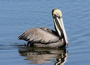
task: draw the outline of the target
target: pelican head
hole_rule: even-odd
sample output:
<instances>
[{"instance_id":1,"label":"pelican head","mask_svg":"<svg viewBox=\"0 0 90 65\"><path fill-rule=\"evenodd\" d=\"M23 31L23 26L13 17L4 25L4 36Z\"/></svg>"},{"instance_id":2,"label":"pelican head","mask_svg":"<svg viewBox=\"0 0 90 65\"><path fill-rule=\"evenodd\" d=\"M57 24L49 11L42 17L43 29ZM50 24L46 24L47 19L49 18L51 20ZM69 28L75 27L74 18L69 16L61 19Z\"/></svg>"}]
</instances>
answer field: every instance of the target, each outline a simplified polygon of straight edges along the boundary
<instances>
[{"instance_id":1,"label":"pelican head","mask_svg":"<svg viewBox=\"0 0 90 65\"><path fill-rule=\"evenodd\" d=\"M64 26L62 15L62 13L60 9L54 9L53 8L52 13L53 18L56 31L57 31L59 36L62 37L63 37L64 41L68 46L68 43L69 45L68 40Z\"/></svg>"}]
</instances>

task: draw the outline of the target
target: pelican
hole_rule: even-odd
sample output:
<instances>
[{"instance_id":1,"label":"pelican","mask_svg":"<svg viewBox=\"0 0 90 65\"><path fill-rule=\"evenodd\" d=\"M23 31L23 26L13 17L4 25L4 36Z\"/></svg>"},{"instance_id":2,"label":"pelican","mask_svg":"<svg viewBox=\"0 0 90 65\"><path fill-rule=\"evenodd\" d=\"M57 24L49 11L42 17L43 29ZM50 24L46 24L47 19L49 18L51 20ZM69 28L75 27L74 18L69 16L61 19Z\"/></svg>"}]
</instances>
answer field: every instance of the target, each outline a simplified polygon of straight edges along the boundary
<instances>
[{"instance_id":1,"label":"pelican","mask_svg":"<svg viewBox=\"0 0 90 65\"><path fill-rule=\"evenodd\" d=\"M54 23L55 31L50 29L51 28L32 28L28 30L22 34L18 37L21 41L22 40L28 41L27 46L40 47L46 47L55 48L59 48L65 46L69 44L68 40L64 26L62 15L62 13L60 9L56 9L56 8L52 10L52 16Z\"/></svg>"}]
</instances>

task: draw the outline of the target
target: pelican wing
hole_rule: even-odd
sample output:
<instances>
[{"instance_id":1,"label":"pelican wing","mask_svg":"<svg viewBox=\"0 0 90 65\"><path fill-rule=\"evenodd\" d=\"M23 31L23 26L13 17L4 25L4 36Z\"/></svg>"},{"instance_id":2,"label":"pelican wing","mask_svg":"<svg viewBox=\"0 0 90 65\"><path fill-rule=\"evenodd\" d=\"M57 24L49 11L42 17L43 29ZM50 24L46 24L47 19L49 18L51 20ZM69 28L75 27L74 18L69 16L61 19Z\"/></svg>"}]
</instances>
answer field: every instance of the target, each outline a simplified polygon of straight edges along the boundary
<instances>
[{"instance_id":1,"label":"pelican wing","mask_svg":"<svg viewBox=\"0 0 90 65\"><path fill-rule=\"evenodd\" d=\"M32 42L30 41L34 42L47 43L56 42L60 39L59 38L54 31L48 28L32 28L28 30L21 35L20 34L19 39L29 41L27 42Z\"/></svg>"}]
</instances>

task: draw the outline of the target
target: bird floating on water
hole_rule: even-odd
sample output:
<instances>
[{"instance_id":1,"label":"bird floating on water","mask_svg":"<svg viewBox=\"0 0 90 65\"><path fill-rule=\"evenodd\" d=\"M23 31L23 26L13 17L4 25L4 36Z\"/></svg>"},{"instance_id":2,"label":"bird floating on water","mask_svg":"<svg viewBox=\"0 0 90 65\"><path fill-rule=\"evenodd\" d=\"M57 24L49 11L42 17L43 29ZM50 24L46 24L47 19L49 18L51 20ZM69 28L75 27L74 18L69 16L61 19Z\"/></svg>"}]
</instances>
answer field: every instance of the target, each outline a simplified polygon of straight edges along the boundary
<instances>
[{"instance_id":1,"label":"bird floating on water","mask_svg":"<svg viewBox=\"0 0 90 65\"><path fill-rule=\"evenodd\" d=\"M62 13L60 9L56 9L56 8L52 10L52 15L54 23L55 31L50 29L51 28L32 28L28 30L19 36L19 39L22 40L28 41L27 46L40 47L46 47L55 48L59 48L69 44L68 40L64 26L62 15Z\"/></svg>"}]
</instances>

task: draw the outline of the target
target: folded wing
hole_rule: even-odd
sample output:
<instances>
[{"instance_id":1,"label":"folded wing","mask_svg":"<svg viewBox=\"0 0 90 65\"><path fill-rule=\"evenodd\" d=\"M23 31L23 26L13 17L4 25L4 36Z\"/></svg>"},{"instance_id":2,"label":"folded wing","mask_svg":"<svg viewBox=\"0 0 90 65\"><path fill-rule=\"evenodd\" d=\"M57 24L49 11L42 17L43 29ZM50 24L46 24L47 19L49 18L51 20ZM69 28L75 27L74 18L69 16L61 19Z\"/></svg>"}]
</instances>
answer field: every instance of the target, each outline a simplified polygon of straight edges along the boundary
<instances>
[{"instance_id":1,"label":"folded wing","mask_svg":"<svg viewBox=\"0 0 90 65\"><path fill-rule=\"evenodd\" d=\"M29 42L34 42L47 43L51 43L59 41L59 38L57 34L56 36L56 32L48 28L32 28L28 30L21 35L19 37L20 40L25 40Z\"/></svg>"}]
</instances>

